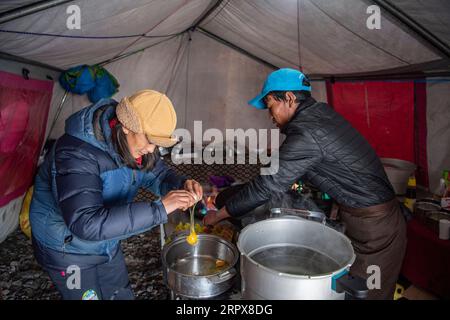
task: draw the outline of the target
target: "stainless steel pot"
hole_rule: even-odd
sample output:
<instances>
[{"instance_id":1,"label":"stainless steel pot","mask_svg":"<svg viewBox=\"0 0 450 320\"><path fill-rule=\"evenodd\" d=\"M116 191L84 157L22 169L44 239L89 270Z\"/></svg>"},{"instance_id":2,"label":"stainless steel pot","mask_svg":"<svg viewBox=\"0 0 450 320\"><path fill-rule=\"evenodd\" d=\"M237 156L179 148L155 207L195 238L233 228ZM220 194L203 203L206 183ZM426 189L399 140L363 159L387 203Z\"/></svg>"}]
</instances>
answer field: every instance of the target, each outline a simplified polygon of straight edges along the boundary
<instances>
[{"instance_id":1,"label":"stainless steel pot","mask_svg":"<svg viewBox=\"0 0 450 320\"><path fill-rule=\"evenodd\" d=\"M352 278L348 274L349 269L355 259L355 255L350 240L344 235L329 227L324 224L296 217L284 217L264 220L248 226L241 232L237 245L241 255L241 280L242 298L247 299L344 299L347 292L358 298L363 298L368 295L365 280Z\"/></svg>"},{"instance_id":2,"label":"stainless steel pot","mask_svg":"<svg viewBox=\"0 0 450 320\"><path fill-rule=\"evenodd\" d=\"M172 291L174 295L186 298L198 299L216 297L231 288L236 277L237 273L235 266L239 257L238 251L234 245L224 239L214 235L204 234L198 235L198 243L194 246L189 245L186 241L186 236L179 237L164 246L162 254L162 260L165 280L167 285ZM217 267L216 263L219 259L220 263L224 262L225 266Z\"/></svg>"}]
</instances>

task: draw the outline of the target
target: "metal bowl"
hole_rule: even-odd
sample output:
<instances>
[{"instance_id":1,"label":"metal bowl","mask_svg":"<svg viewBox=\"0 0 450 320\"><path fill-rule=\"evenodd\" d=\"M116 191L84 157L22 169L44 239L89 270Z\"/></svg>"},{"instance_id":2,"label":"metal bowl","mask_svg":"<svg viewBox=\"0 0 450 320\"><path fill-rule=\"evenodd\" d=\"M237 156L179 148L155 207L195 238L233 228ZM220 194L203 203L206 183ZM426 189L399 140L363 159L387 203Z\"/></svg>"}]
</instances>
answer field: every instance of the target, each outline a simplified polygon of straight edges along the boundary
<instances>
[{"instance_id":1,"label":"metal bowl","mask_svg":"<svg viewBox=\"0 0 450 320\"><path fill-rule=\"evenodd\" d=\"M164 268L164 276L167 285L175 295L193 299L214 297L223 293L232 287L237 272L235 266L238 260L239 256L237 249L233 244L226 240L217 236L208 234L200 234L198 237L198 243L194 246L189 245L186 241L186 236L179 237L163 247L162 260ZM223 261L226 265L218 267L216 265L217 260Z\"/></svg>"}]
</instances>

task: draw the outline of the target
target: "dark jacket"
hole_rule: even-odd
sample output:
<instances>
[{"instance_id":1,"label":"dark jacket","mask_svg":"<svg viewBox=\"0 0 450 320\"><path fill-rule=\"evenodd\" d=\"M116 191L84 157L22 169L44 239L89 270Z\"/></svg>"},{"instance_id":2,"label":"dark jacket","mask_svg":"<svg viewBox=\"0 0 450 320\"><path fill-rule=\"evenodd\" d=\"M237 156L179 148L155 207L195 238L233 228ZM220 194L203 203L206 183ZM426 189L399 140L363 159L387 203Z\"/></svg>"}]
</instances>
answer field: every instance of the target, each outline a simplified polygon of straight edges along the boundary
<instances>
[{"instance_id":1,"label":"dark jacket","mask_svg":"<svg viewBox=\"0 0 450 320\"><path fill-rule=\"evenodd\" d=\"M115 116L116 100L102 100L96 104L83 109L70 117L66 122L65 133L55 144L40 168L36 178L33 198L30 209L30 219L33 237L39 243L40 247L67 254L105 256L111 258L116 254L120 240L145 231L167 221L167 214L161 200L150 202L132 202L139 188L143 186L157 195L164 195L171 190L181 188L185 180L165 165L161 158L157 161L153 170L149 172L134 170L124 165L112 142L109 120Z\"/></svg>"},{"instance_id":2,"label":"dark jacket","mask_svg":"<svg viewBox=\"0 0 450 320\"><path fill-rule=\"evenodd\" d=\"M381 163L373 148L352 125L325 103L317 103L312 97L300 104L292 120L283 127L281 132L285 134L286 138L279 150L279 171L272 175L261 175L248 184L243 190L227 201L226 207L231 216L241 216L269 200L272 194L289 190L292 184L299 179L307 180L322 191L327 193L340 204L354 208L368 207L386 202L394 198L395 194Z\"/></svg>"}]
</instances>

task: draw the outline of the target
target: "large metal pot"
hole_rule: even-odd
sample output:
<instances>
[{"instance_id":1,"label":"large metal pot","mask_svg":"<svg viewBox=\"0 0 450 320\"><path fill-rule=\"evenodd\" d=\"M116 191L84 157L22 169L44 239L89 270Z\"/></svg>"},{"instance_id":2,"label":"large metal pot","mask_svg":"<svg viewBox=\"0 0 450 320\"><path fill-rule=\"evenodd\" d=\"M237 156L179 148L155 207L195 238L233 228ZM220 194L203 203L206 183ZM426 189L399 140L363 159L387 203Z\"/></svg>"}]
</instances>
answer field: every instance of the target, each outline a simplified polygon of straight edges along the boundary
<instances>
[{"instance_id":1,"label":"large metal pot","mask_svg":"<svg viewBox=\"0 0 450 320\"><path fill-rule=\"evenodd\" d=\"M189 245L186 241L186 236L179 237L164 246L162 254L162 260L165 280L167 285L171 290L173 295L178 297L185 298L199 299L215 297L223 293L232 287L237 274L235 267L239 257L238 251L234 245L226 240L217 236L208 234L200 234L198 237L198 243L194 246ZM219 260L225 262L225 266L217 267L216 262Z\"/></svg>"},{"instance_id":2,"label":"large metal pot","mask_svg":"<svg viewBox=\"0 0 450 320\"><path fill-rule=\"evenodd\" d=\"M350 240L344 235L329 227L324 224L296 217L283 217L264 220L248 226L241 232L237 245L241 255L241 280L242 298L247 299L334 299L345 299L345 293L349 293L358 298L364 298L367 294L366 282L361 279L356 279L348 275L349 269L355 259L355 255Z\"/></svg>"}]
</instances>

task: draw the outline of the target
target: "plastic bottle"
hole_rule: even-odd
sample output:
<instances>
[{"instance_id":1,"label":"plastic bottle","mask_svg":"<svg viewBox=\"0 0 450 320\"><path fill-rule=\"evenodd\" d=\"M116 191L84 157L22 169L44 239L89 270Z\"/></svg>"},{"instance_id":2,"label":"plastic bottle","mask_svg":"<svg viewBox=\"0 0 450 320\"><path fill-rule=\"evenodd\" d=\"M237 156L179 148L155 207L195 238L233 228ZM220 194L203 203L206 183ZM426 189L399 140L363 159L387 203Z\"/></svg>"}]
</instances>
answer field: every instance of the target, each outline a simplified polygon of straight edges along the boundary
<instances>
[{"instance_id":1,"label":"plastic bottle","mask_svg":"<svg viewBox=\"0 0 450 320\"><path fill-rule=\"evenodd\" d=\"M449 179L450 179L448 170L444 170L443 173L443 179L445 183L445 190L443 195L442 196L441 201L441 205L442 209L447 210L445 211L450 211L450 183Z\"/></svg>"},{"instance_id":2,"label":"plastic bottle","mask_svg":"<svg viewBox=\"0 0 450 320\"><path fill-rule=\"evenodd\" d=\"M410 176L408 180L408 183L405 197L404 204L411 212L414 212L414 210L416 199L416 181L415 176Z\"/></svg>"}]
</instances>

